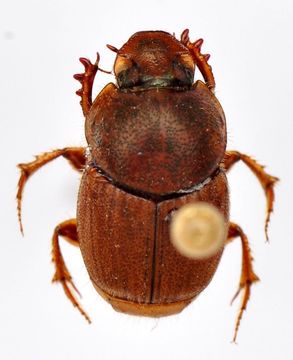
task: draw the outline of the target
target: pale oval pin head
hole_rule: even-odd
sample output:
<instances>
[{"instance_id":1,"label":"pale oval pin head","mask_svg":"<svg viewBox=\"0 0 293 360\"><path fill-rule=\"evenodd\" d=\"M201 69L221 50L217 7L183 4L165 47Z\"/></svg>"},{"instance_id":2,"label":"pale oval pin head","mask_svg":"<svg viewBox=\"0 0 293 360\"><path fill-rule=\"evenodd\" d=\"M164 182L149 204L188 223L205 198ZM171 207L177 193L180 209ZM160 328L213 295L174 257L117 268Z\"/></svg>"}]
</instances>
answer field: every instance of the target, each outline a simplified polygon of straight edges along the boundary
<instances>
[{"instance_id":1,"label":"pale oval pin head","mask_svg":"<svg viewBox=\"0 0 293 360\"><path fill-rule=\"evenodd\" d=\"M204 202L198 202L185 205L175 212L172 218L170 226L170 235L171 241L176 249L183 255L192 258L206 258L212 256L223 247L227 234L227 225L223 216L218 209L214 206Z\"/></svg>"}]
</instances>

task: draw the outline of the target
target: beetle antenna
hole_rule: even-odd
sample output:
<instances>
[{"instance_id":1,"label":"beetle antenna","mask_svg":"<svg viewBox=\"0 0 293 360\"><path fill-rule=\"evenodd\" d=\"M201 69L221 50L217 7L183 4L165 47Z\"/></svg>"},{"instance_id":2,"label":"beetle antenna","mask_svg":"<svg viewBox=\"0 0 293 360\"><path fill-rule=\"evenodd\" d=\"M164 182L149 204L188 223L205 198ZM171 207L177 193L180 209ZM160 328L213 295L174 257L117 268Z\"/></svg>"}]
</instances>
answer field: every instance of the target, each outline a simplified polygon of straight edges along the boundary
<instances>
[{"instance_id":1,"label":"beetle antenna","mask_svg":"<svg viewBox=\"0 0 293 360\"><path fill-rule=\"evenodd\" d=\"M99 67L98 66L98 70L104 73L108 74L112 74L112 71L108 71L104 70Z\"/></svg>"},{"instance_id":2,"label":"beetle antenna","mask_svg":"<svg viewBox=\"0 0 293 360\"><path fill-rule=\"evenodd\" d=\"M115 47L111 45L107 44L106 46L112 51L116 53L118 53L119 50Z\"/></svg>"}]
</instances>

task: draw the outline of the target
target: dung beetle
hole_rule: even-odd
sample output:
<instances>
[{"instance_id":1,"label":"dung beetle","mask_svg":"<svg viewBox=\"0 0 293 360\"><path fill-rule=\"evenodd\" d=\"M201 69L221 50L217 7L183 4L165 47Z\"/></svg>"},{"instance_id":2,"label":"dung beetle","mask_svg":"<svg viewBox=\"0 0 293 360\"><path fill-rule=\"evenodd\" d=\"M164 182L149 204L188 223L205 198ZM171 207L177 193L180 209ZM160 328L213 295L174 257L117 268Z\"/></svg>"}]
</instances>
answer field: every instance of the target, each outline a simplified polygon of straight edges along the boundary
<instances>
[{"instance_id":1,"label":"dung beetle","mask_svg":"<svg viewBox=\"0 0 293 360\"><path fill-rule=\"evenodd\" d=\"M242 291L243 296L235 327L233 340L235 341L242 316L250 296L251 286L259 280L253 269L251 252L247 237L241 227L229 220L229 197L226 173L240 160L249 167L258 179L264 190L267 203L265 226L266 238L270 215L273 210L274 188L277 178L266 173L263 167L250 157L237 151L226 151L226 123L223 109L214 94L215 82L211 67L208 63L209 56L201 53L203 39L190 42L188 30L184 30L179 41L175 36L163 31L143 31L135 33L120 49L107 45L116 55L114 70L117 83L108 83L92 103L92 88L95 76L99 69L99 53L94 64L84 58L79 58L85 69L84 73L73 76L81 83L81 89L76 92L81 98L81 105L85 120L85 134L88 145L86 149L81 147L68 147L41 154L34 161L17 165L21 172L17 191L18 216L22 233L21 203L24 186L31 175L44 165L62 155L82 176L78 198L76 219L67 220L56 226L52 239L52 259L55 267L54 282L59 282L71 302L90 323L90 319L77 300L78 291L67 268L59 246L59 236L74 245L79 246L91 280L98 293L112 305L115 310L136 315L159 317L178 313L197 297L210 282L217 268L225 246L236 238L240 238L242 245L242 268L238 290L233 299ZM204 79L193 82L196 66Z\"/></svg>"}]
</instances>

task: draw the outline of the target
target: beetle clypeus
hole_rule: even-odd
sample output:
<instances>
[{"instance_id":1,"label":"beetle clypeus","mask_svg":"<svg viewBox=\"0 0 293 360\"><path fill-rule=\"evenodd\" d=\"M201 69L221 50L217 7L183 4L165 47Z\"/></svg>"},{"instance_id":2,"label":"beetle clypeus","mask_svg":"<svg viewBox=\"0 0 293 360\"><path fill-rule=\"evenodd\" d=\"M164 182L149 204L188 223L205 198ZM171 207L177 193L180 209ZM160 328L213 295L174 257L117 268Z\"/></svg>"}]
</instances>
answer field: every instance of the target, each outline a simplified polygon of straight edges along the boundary
<instances>
[{"instance_id":1,"label":"beetle clypeus","mask_svg":"<svg viewBox=\"0 0 293 360\"><path fill-rule=\"evenodd\" d=\"M23 188L30 176L41 167L60 156L66 158L73 167L82 173L77 208L77 218L62 222L55 228L52 240L53 263L55 267L54 282L60 282L67 297L90 323L90 319L77 300L77 290L66 266L59 245L59 236L80 247L84 261L94 287L116 310L131 314L157 317L178 313L186 306L208 285L216 270L226 244L239 237L242 243L242 269L238 290L233 299L242 291L243 296L234 334L235 342L242 315L250 296L251 285L259 280L253 269L249 244L246 235L238 225L229 221L229 200L226 173L241 159L257 177L265 192L267 203L265 230L266 235L274 198L273 188L277 178L266 173L263 167L250 157L235 151L226 151L226 125L224 113L214 94L215 83L212 70L208 63L209 56L201 53L202 39L191 42L186 29L179 40L164 31L144 31L135 33L119 50L108 44L109 49L117 54L114 67L117 84L109 83L92 102L92 85L99 66L99 54L94 64L84 58L79 59L85 68L85 72L74 76L83 86L76 92L81 98L82 111L86 119L85 126L88 151L80 147L68 147L39 155L33 162L18 165L21 171L17 196L20 226L22 232L21 205ZM215 236L220 239L211 251L202 256L202 241L212 241ZM204 80L193 83L195 67L199 68ZM200 244L200 249L194 249L194 244ZM170 236L170 223L174 230Z\"/></svg>"}]
</instances>

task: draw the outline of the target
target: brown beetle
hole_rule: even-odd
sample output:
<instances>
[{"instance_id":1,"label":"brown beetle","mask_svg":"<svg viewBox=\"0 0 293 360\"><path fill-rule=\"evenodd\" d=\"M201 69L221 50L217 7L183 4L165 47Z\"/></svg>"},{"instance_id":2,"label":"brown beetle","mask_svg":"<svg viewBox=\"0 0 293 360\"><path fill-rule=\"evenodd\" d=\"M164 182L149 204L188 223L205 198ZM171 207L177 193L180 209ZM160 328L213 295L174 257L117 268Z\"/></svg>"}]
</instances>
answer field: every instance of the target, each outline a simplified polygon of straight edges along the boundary
<instances>
[{"instance_id":1,"label":"brown beetle","mask_svg":"<svg viewBox=\"0 0 293 360\"><path fill-rule=\"evenodd\" d=\"M209 55L201 54L202 38L193 43L189 39L188 30L184 30L179 40L164 31L145 31L134 34L119 50L112 46L107 46L117 54L114 67L117 84L109 83L92 103L92 86L96 73L99 69L99 54L94 65L85 58L79 59L85 68L85 72L74 76L83 86L76 92L81 98L81 105L86 120L85 129L88 146L87 151L83 148L68 147L39 155L34 162L18 165L21 171L17 195L19 220L22 232L21 213L21 202L24 185L31 175L41 167L60 156L65 157L74 168L83 173L78 197L77 218L64 221L55 228L52 240L52 250L55 269L53 281L62 283L65 294L90 323L89 318L76 298L77 289L65 264L59 245L59 236L63 237L72 244L80 246L86 267L95 288L116 310L132 314L157 317L178 313L194 299L208 284L216 271L225 245L240 236L242 244L242 269L238 291L234 298L243 290L243 297L236 323L234 337L235 342L241 318L250 296L251 285L259 279L253 270L249 244L246 235L237 224L229 222L229 199L226 172L241 159L257 177L265 192L267 203L265 230L266 235L274 198L273 186L278 179L266 173L263 167L250 157L235 151L226 151L226 125L224 113L219 102L213 93L215 86L212 70L208 63ZM182 255L170 240L170 225L173 216L182 205L203 202L212 205L222 217L225 241L211 253L203 257L191 257ZM193 82L196 66L203 75L204 81Z\"/></svg>"}]
</instances>

